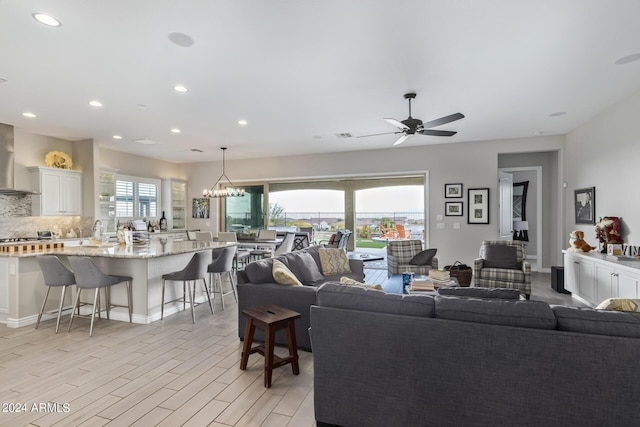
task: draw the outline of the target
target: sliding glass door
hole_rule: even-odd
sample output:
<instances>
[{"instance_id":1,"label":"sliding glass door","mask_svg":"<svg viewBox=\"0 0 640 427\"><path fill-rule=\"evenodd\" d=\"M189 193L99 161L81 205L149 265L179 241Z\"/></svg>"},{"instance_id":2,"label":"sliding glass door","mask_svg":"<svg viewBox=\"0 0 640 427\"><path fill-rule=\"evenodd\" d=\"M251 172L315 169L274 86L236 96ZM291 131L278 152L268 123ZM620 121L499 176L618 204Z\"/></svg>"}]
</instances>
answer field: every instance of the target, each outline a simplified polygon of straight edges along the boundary
<instances>
[{"instance_id":1,"label":"sliding glass door","mask_svg":"<svg viewBox=\"0 0 640 427\"><path fill-rule=\"evenodd\" d=\"M225 218L224 227L225 231L232 231L236 232L245 229L260 229L265 228L265 214L264 210L265 188L263 185L255 185L242 187L245 192L245 197L228 197L224 199Z\"/></svg>"}]
</instances>

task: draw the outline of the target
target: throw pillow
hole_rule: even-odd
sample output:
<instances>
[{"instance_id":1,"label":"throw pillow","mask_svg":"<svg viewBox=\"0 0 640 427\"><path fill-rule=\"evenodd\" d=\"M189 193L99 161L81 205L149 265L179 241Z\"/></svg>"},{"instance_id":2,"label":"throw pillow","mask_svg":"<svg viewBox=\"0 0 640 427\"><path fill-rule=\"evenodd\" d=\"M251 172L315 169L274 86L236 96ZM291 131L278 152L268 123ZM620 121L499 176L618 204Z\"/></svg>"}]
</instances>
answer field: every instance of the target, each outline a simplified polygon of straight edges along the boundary
<instances>
[{"instance_id":1,"label":"throw pillow","mask_svg":"<svg viewBox=\"0 0 640 427\"><path fill-rule=\"evenodd\" d=\"M278 260L274 259L273 264L273 268L272 273L276 283L284 285L289 285L302 286L302 284L292 272L287 268L285 264Z\"/></svg>"},{"instance_id":2,"label":"throw pillow","mask_svg":"<svg viewBox=\"0 0 640 427\"><path fill-rule=\"evenodd\" d=\"M350 278L345 276L344 276L340 278L340 283L343 284L353 286L358 286L368 288L370 289L383 290L382 286L378 284L374 284L372 285L363 283Z\"/></svg>"},{"instance_id":3,"label":"throw pillow","mask_svg":"<svg viewBox=\"0 0 640 427\"><path fill-rule=\"evenodd\" d=\"M611 298L609 298L600 303L596 308L598 310L610 310L621 311L636 312L640 312L640 299Z\"/></svg>"},{"instance_id":4,"label":"throw pillow","mask_svg":"<svg viewBox=\"0 0 640 427\"><path fill-rule=\"evenodd\" d=\"M485 249L483 264L483 268L495 268L514 269L518 269L517 252L517 248L513 246L501 245L488 245Z\"/></svg>"},{"instance_id":5,"label":"throw pillow","mask_svg":"<svg viewBox=\"0 0 640 427\"><path fill-rule=\"evenodd\" d=\"M301 274L298 275L301 279L304 285L309 285L323 280L324 278L311 254L301 251L295 251L294 254L298 261L297 265L299 266L298 270L301 270Z\"/></svg>"},{"instance_id":6,"label":"throw pillow","mask_svg":"<svg viewBox=\"0 0 640 427\"><path fill-rule=\"evenodd\" d=\"M348 258L344 250L339 248L321 248L319 252L323 276L347 273L351 273L351 271Z\"/></svg>"},{"instance_id":7,"label":"throw pillow","mask_svg":"<svg viewBox=\"0 0 640 427\"><path fill-rule=\"evenodd\" d=\"M429 265L432 259L435 255L438 249L427 249L420 252L413 257L409 262L409 264L414 265Z\"/></svg>"}]
</instances>

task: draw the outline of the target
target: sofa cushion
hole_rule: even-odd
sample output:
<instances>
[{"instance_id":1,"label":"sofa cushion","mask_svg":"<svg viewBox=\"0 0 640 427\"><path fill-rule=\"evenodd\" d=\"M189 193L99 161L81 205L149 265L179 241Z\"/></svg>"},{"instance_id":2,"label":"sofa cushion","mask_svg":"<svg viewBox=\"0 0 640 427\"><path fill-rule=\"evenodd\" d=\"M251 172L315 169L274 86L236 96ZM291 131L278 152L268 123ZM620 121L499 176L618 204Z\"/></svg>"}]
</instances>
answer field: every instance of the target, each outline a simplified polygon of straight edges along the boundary
<instances>
[{"instance_id":1,"label":"sofa cushion","mask_svg":"<svg viewBox=\"0 0 640 427\"><path fill-rule=\"evenodd\" d=\"M430 248L432 249L427 249L420 252L413 257L409 262L409 264L414 265L430 265L432 259L435 255L438 249Z\"/></svg>"},{"instance_id":2,"label":"sofa cushion","mask_svg":"<svg viewBox=\"0 0 640 427\"><path fill-rule=\"evenodd\" d=\"M320 248L319 252L323 275L333 275L337 274L350 273L351 271L348 258L343 249L337 248Z\"/></svg>"},{"instance_id":3,"label":"sofa cushion","mask_svg":"<svg viewBox=\"0 0 640 427\"><path fill-rule=\"evenodd\" d=\"M517 249L515 246L499 245L487 245L485 249L483 264L483 268L497 268L516 269L518 268Z\"/></svg>"},{"instance_id":4,"label":"sofa cushion","mask_svg":"<svg viewBox=\"0 0 640 427\"><path fill-rule=\"evenodd\" d=\"M547 303L539 301L516 301L496 299L492 300L486 299L462 298L447 296L435 296L435 317L445 319L508 326L513 326L540 329L556 329L556 317Z\"/></svg>"},{"instance_id":5,"label":"sofa cushion","mask_svg":"<svg viewBox=\"0 0 640 427\"><path fill-rule=\"evenodd\" d=\"M409 316L424 317L433 317L434 307L434 302L433 297L424 295L413 295L389 294L382 291L353 286L348 286L333 282L329 282L320 287L317 294L317 305L343 309L405 315Z\"/></svg>"},{"instance_id":6,"label":"sofa cushion","mask_svg":"<svg viewBox=\"0 0 640 427\"><path fill-rule=\"evenodd\" d=\"M278 260L274 258L273 263L272 272L274 280L279 284L285 285L289 285L302 286L302 284L295 275L289 270L285 264Z\"/></svg>"},{"instance_id":7,"label":"sofa cushion","mask_svg":"<svg viewBox=\"0 0 640 427\"><path fill-rule=\"evenodd\" d=\"M313 257L305 251L292 251L275 258L283 262L303 284L307 286L324 279L324 278Z\"/></svg>"},{"instance_id":8,"label":"sofa cushion","mask_svg":"<svg viewBox=\"0 0 640 427\"><path fill-rule=\"evenodd\" d=\"M245 268L245 270L247 277L251 283L274 283L274 278L272 272L272 267L273 259L264 259L249 263Z\"/></svg>"},{"instance_id":9,"label":"sofa cushion","mask_svg":"<svg viewBox=\"0 0 640 427\"><path fill-rule=\"evenodd\" d=\"M553 306L552 309L557 319L558 329L565 331L601 335L624 337L640 338L640 313L596 310L589 308L584 308L561 306Z\"/></svg>"},{"instance_id":10,"label":"sofa cushion","mask_svg":"<svg viewBox=\"0 0 640 427\"><path fill-rule=\"evenodd\" d=\"M444 295L460 297L483 298L496 299L519 300L521 293L518 289L496 288L466 287L443 287L438 289L437 293L440 295Z\"/></svg>"}]
</instances>

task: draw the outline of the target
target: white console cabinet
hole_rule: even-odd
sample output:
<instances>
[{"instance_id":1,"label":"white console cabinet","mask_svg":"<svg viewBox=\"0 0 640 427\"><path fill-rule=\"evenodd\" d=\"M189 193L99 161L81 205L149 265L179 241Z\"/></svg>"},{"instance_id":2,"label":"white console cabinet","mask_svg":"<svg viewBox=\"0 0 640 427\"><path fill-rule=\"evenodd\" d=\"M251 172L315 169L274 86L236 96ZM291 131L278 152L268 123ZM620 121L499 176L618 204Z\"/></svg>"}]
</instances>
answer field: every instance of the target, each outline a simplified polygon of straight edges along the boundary
<instances>
[{"instance_id":1,"label":"white console cabinet","mask_svg":"<svg viewBox=\"0 0 640 427\"><path fill-rule=\"evenodd\" d=\"M82 214L82 172L80 171L41 167L28 167L31 177L31 186L33 190L39 192L40 195L33 196L32 209L34 216L77 216Z\"/></svg>"},{"instance_id":2,"label":"white console cabinet","mask_svg":"<svg viewBox=\"0 0 640 427\"><path fill-rule=\"evenodd\" d=\"M606 255L594 252L582 253L565 252L564 256L565 276L565 289L571 291L574 296L594 306L606 299L615 297L626 298L639 298L638 291L640 280L640 261L612 261L607 259Z\"/></svg>"}]
</instances>

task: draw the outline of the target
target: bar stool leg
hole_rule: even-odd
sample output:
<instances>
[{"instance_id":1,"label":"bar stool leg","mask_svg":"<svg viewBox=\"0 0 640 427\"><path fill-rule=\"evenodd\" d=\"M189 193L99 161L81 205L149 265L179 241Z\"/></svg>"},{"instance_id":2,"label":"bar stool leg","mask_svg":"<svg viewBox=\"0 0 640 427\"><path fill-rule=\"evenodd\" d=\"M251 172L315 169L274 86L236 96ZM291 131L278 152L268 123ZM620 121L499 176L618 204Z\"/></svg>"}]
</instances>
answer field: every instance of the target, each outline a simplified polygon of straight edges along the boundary
<instances>
[{"instance_id":1,"label":"bar stool leg","mask_svg":"<svg viewBox=\"0 0 640 427\"><path fill-rule=\"evenodd\" d=\"M187 286L189 292L191 309L192 317L192 321L195 325L195 318L194 301L194 297L191 286ZM186 282L187 281L183 282L185 285L186 287Z\"/></svg>"},{"instance_id":2,"label":"bar stool leg","mask_svg":"<svg viewBox=\"0 0 640 427\"><path fill-rule=\"evenodd\" d=\"M272 375L274 358L275 328L271 327L267 327L265 333L265 351L264 358L265 356L264 379L264 385L266 388L270 388L272 380Z\"/></svg>"},{"instance_id":3,"label":"bar stool leg","mask_svg":"<svg viewBox=\"0 0 640 427\"><path fill-rule=\"evenodd\" d=\"M209 306L210 304L211 313L214 314L214 310L210 292L205 278L202 278L204 286L205 291L207 295Z\"/></svg>"},{"instance_id":4,"label":"bar stool leg","mask_svg":"<svg viewBox=\"0 0 640 427\"><path fill-rule=\"evenodd\" d=\"M128 281L126 283L127 288L128 304L128 311L129 315L130 323L132 323L132 283Z\"/></svg>"},{"instance_id":5,"label":"bar stool leg","mask_svg":"<svg viewBox=\"0 0 640 427\"><path fill-rule=\"evenodd\" d=\"M165 284L166 280L164 279L162 279L162 294L161 313L161 320L163 320L164 307L165 295Z\"/></svg>"},{"instance_id":6,"label":"bar stool leg","mask_svg":"<svg viewBox=\"0 0 640 427\"><path fill-rule=\"evenodd\" d=\"M68 328L68 332L70 332L70 331L74 317L74 312L77 307L78 311L78 316L79 314L79 305L80 293L80 289L78 289L76 295L74 306L72 309L71 314L70 320Z\"/></svg>"},{"instance_id":7,"label":"bar stool leg","mask_svg":"<svg viewBox=\"0 0 640 427\"><path fill-rule=\"evenodd\" d=\"M64 302L65 293L67 286L68 285L63 285L62 288L61 297L58 312L56 324L56 331L55 329L56 334L58 333L62 310ZM38 322L39 324L39 320L38 318Z\"/></svg>"},{"instance_id":8,"label":"bar stool leg","mask_svg":"<svg viewBox=\"0 0 640 427\"><path fill-rule=\"evenodd\" d=\"M287 339L288 345L289 355L291 359L292 371L294 375L299 375L299 367L297 349L297 345L295 333L295 323L294 319L289 319L286 332L287 334Z\"/></svg>"},{"instance_id":9,"label":"bar stool leg","mask_svg":"<svg viewBox=\"0 0 640 427\"><path fill-rule=\"evenodd\" d=\"M233 278L233 272L229 271L228 273L231 286L236 303L238 302L237 292L237 288Z\"/></svg>"},{"instance_id":10,"label":"bar stool leg","mask_svg":"<svg viewBox=\"0 0 640 427\"><path fill-rule=\"evenodd\" d=\"M92 334L94 322L96 307L99 296L99 288L95 288L93 308L91 318L90 331L90 336L91 338ZM107 316L108 314L108 308L107 310Z\"/></svg>"},{"instance_id":11,"label":"bar stool leg","mask_svg":"<svg viewBox=\"0 0 640 427\"><path fill-rule=\"evenodd\" d=\"M40 312L38 316L37 321L35 328L36 329L38 329L42 315L44 311L46 303L51 287L52 286L47 286L47 290Z\"/></svg>"}]
</instances>

